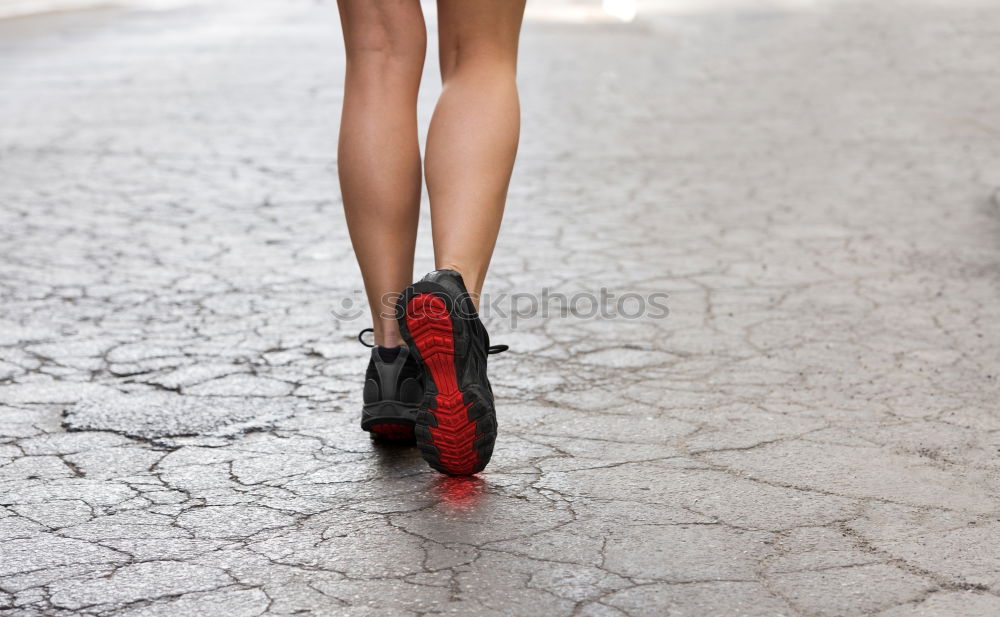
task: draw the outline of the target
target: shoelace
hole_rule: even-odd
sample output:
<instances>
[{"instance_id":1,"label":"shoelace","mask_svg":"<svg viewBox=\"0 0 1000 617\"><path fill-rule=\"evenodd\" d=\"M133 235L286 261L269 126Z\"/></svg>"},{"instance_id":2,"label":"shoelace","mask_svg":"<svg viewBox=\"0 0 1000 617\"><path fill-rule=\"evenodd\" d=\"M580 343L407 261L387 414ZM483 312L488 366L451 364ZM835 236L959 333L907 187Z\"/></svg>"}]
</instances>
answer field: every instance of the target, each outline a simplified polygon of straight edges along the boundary
<instances>
[{"instance_id":1,"label":"shoelace","mask_svg":"<svg viewBox=\"0 0 1000 617\"><path fill-rule=\"evenodd\" d=\"M371 348L375 347L374 343L370 344L366 342L363 338L364 334L370 332L374 334L373 328L367 328L360 331L358 335L358 340L362 345L366 347Z\"/></svg>"},{"instance_id":2,"label":"shoelace","mask_svg":"<svg viewBox=\"0 0 1000 617\"><path fill-rule=\"evenodd\" d=\"M498 345L492 345L487 348L487 355L493 355L498 354L509 350L509 345L500 344ZM363 337L368 332L374 333L373 328L366 328L360 331L357 338L362 345L369 348L375 347L374 343L370 344L365 341Z\"/></svg>"}]
</instances>

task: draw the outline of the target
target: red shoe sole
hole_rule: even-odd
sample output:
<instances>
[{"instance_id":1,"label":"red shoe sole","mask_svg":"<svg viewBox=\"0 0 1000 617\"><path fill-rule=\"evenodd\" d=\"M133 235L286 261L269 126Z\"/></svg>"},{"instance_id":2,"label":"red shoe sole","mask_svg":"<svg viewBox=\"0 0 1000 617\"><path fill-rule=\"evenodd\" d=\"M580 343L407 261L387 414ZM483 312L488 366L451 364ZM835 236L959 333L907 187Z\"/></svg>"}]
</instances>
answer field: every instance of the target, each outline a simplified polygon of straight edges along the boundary
<instances>
[{"instance_id":1,"label":"red shoe sole","mask_svg":"<svg viewBox=\"0 0 1000 617\"><path fill-rule=\"evenodd\" d=\"M427 411L436 420L437 425L422 423L418 413L418 424L426 425L431 439L423 441L437 450L437 461L430 461L438 470L451 475L471 475L480 468L475 442L481 435L477 434L477 423L469 418L469 408L459 387L456 373L454 337L451 315L444 301L433 294L418 294L409 301L406 308L406 323L410 336L436 387L435 406ZM416 432L418 444L421 440L421 431Z\"/></svg>"},{"instance_id":2,"label":"red shoe sole","mask_svg":"<svg viewBox=\"0 0 1000 617\"><path fill-rule=\"evenodd\" d=\"M412 441L414 438L414 430L413 426L409 425L390 423L372 425L368 430L375 436L382 439L397 441Z\"/></svg>"}]
</instances>

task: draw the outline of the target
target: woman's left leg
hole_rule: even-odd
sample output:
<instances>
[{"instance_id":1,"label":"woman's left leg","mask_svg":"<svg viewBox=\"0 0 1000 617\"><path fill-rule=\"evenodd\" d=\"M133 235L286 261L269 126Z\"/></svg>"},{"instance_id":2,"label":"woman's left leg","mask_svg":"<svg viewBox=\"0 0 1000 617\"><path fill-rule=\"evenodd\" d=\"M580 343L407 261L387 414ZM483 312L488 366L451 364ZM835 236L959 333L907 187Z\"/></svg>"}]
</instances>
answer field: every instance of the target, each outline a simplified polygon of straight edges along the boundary
<instances>
[{"instance_id":1,"label":"woman's left leg","mask_svg":"<svg viewBox=\"0 0 1000 617\"><path fill-rule=\"evenodd\" d=\"M338 152L338 171L349 232L361 271L371 311L376 344L393 347L402 344L391 306L382 306L386 295L397 294L411 282L421 190L421 163L417 127L417 95L423 68L426 46L426 31L419 0L338 0L347 56L344 98Z\"/></svg>"}]
</instances>

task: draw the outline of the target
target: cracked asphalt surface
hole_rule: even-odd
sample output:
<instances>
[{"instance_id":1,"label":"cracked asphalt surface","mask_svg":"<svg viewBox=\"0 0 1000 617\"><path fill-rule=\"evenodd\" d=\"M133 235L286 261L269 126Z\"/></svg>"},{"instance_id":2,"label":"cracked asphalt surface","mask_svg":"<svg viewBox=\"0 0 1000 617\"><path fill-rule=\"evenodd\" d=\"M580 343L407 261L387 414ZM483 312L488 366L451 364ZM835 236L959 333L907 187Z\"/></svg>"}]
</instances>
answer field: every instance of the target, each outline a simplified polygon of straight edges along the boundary
<instances>
[{"instance_id":1,"label":"cracked asphalt surface","mask_svg":"<svg viewBox=\"0 0 1000 617\"><path fill-rule=\"evenodd\" d=\"M987 2L772 3L728 2L700 12L661 13L651 2L632 23L574 20L576 5L536 5L524 32L521 71L525 126L505 224L488 287L493 292L668 292L668 318L587 318L578 314L491 320L493 339L513 348L492 363L501 430L493 463L477 480L450 480L429 470L414 449L375 446L357 427L366 354L354 338L365 322L334 317L360 286L337 199L335 149L343 61L335 9L330 3L252 0L151 10L106 9L0 22L0 616L48 615L623 616L992 616L1000 614L999 214L994 194L1000 182L1000 7ZM417 270L431 269L428 219L423 218ZM420 114L426 126L436 88L432 57Z\"/></svg>"}]
</instances>

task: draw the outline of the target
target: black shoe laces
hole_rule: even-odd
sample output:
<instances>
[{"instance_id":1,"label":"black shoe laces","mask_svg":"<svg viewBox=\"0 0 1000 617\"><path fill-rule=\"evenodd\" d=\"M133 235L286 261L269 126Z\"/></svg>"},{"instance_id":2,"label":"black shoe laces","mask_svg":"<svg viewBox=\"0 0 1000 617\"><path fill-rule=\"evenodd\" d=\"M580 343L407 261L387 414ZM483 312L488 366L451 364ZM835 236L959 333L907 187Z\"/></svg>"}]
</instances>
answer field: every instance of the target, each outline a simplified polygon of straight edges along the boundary
<instances>
[{"instance_id":1,"label":"black shoe laces","mask_svg":"<svg viewBox=\"0 0 1000 617\"><path fill-rule=\"evenodd\" d=\"M486 351L488 355L495 355L509 350L509 345L499 344L497 345L490 345ZM370 344L364 340L364 335L369 332L373 334L374 332L373 328L365 328L358 333L358 341L364 346L370 348L376 347L374 343Z\"/></svg>"},{"instance_id":2,"label":"black shoe laces","mask_svg":"<svg viewBox=\"0 0 1000 617\"><path fill-rule=\"evenodd\" d=\"M374 343L369 344L363 338L366 333L370 332L374 334L373 328L367 328L360 331L357 337L359 342L364 346L370 348L376 347Z\"/></svg>"}]
</instances>

